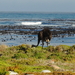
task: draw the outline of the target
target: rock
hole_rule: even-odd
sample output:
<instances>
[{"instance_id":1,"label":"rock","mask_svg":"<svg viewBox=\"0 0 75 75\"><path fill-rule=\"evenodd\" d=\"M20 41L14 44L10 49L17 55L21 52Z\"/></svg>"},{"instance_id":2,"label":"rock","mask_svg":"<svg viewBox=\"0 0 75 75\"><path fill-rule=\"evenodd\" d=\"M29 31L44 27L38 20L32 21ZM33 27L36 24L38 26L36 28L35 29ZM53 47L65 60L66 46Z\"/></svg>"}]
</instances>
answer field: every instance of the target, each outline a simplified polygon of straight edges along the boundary
<instances>
[{"instance_id":1,"label":"rock","mask_svg":"<svg viewBox=\"0 0 75 75\"><path fill-rule=\"evenodd\" d=\"M48 70L44 70L41 72L46 73L50 73L52 71Z\"/></svg>"},{"instance_id":2,"label":"rock","mask_svg":"<svg viewBox=\"0 0 75 75\"><path fill-rule=\"evenodd\" d=\"M13 71L9 71L9 75L20 75L18 73Z\"/></svg>"},{"instance_id":3,"label":"rock","mask_svg":"<svg viewBox=\"0 0 75 75\"><path fill-rule=\"evenodd\" d=\"M61 68L59 66L55 65L51 65L51 67L52 67L56 70L61 70Z\"/></svg>"},{"instance_id":4,"label":"rock","mask_svg":"<svg viewBox=\"0 0 75 75\"><path fill-rule=\"evenodd\" d=\"M26 73L25 75L35 75L30 73L28 73L30 74Z\"/></svg>"},{"instance_id":5,"label":"rock","mask_svg":"<svg viewBox=\"0 0 75 75\"><path fill-rule=\"evenodd\" d=\"M54 61L56 60L53 59L49 60L49 62L50 64L54 64L56 62Z\"/></svg>"},{"instance_id":6,"label":"rock","mask_svg":"<svg viewBox=\"0 0 75 75\"><path fill-rule=\"evenodd\" d=\"M27 48L31 48L32 46L33 45L26 44Z\"/></svg>"},{"instance_id":7,"label":"rock","mask_svg":"<svg viewBox=\"0 0 75 75\"><path fill-rule=\"evenodd\" d=\"M37 45L33 45L30 47L37 47Z\"/></svg>"}]
</instances>

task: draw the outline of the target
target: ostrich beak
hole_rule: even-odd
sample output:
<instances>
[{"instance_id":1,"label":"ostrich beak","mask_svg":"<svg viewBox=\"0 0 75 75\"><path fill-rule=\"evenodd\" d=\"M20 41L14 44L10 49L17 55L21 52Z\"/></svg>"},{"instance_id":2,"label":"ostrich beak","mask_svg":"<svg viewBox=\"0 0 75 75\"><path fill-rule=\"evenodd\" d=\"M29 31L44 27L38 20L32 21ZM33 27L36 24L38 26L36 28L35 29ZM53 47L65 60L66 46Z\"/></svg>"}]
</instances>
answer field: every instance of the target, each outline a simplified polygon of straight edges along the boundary
<instances>
[{"instance_id":1,"label":"ostrich beak","mask_svg":"<svg viewBox=\"0 0 75 75\"><path fill-rule=\"evenodd\" d=\"M51 41L49 40L48 38L46 41L47 43Z\"/></svg>"},{"instance_id":2,"label":"ostrich beak","mask_svg":"<svg viewBox=\"0 0 75 75\"><path fill-rule=\"evenodd\" d=\"M51 44L49 42L51 41L48 39L46 41L48 47L48 44Z\"/></svg>"}]
</instances>

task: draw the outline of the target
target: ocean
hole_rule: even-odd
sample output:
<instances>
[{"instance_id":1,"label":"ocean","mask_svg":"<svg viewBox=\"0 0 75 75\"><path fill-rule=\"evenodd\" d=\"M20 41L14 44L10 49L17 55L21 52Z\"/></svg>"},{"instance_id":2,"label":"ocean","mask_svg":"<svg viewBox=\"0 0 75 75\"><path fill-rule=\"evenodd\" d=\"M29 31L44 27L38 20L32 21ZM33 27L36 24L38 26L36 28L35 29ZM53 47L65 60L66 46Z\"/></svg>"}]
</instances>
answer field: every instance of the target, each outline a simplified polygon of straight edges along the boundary
<instances>
[{"instance_id":1,"label":"ocean","mask_svg":"<svg viewBox=\"0 0 75 75\"><path fill-rule=\"evenodd\" d=\"M28 12L0 12L0 44L4 44L10 46L12 46L24 44L28 44L33 45L31 44L37 45L37 40L38 40L37 36L38 32L44 28L49 28L52 32L52 38L49 45L55 45L53 46L60 45L70 45L70 46L75 44L75 13L41 13L43 12L39 13L41 12L36 13L36 12L34 13L30 12L32 13ZM41 41L39 45L41 46ZM43 45L46 46L46 45L47 44Z\"/></svg>"}]
</instances>

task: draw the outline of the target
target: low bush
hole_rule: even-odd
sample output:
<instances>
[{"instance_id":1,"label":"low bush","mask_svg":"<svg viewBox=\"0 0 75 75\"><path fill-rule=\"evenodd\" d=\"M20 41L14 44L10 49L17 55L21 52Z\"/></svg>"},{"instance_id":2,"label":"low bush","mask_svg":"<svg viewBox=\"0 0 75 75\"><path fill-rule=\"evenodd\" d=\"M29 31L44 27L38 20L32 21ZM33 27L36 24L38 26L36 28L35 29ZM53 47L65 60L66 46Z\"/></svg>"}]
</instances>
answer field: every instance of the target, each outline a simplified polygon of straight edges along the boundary
<instances>
[{"instance_id":1,"label":"low bush","mask_svg":"<svg viewBox=\"0 0 75 75\"><path fill-rule=\"evenodd\" d=\"M52 71L56 71L49 66L50 65L51 65L49 60L53 60L51 59L55 60L54 63L55 65L59 65L61 67L65 68L67 65L68 67L67 63L71 63L71 67L70 65L69 70L75 70L75 68L72 68L72 65L75 66L74 64L75 62L75 45L71 46L63 45L56 46L52 46L44 47L43 50L41 46L31 48L29 45L21 44L23 45L15 46L10 47L1 45L0 48L1 48L0 51L1 56L0 57L0 69L1 67L0 71L0 75L4 75L7 71L12 70L19 73L30 72L40 72L45 69L48 69ZM58 62L61 61L61 64L60 65L55 62ZM63 65L63 63L66 63L66 65ZM5 48L2 48L3 47Z\"/></svg>"}]
</instances>

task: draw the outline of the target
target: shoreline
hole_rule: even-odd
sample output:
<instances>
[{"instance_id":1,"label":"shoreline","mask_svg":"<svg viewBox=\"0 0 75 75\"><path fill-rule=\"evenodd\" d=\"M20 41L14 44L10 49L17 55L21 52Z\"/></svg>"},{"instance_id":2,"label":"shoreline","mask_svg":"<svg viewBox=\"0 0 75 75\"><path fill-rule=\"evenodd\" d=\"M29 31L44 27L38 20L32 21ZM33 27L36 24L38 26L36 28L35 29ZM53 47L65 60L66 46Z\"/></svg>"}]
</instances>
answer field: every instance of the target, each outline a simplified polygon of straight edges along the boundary
<instances>
[{"instance_id":1,"label":"shoreline","mask_svg":"<svg viewBox=\"0 0 75 75\"><path fill-rule=\"evenodd\" d=\"M6 44L12 46L13 45L28 44L36 44L37 46L37 40L38 40L37 36L38 32L44 28L45 28L45 27L37 26L39 27L35 26L36 27L32 26L11 26L7 25L9 26L0 26L0 44ZM46 27L48 28L51 30L52 34L52 38L50 43L52 43L49 45L58 45L62 44L69 45L73 45L75 41L75 30L74 32L75 29L73 28L61 28L57 27L59 28L55 27Z\"/></svg>"}]
</instances>

